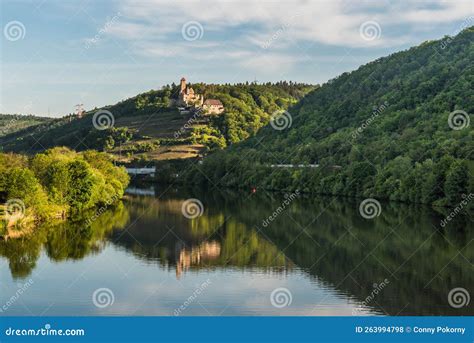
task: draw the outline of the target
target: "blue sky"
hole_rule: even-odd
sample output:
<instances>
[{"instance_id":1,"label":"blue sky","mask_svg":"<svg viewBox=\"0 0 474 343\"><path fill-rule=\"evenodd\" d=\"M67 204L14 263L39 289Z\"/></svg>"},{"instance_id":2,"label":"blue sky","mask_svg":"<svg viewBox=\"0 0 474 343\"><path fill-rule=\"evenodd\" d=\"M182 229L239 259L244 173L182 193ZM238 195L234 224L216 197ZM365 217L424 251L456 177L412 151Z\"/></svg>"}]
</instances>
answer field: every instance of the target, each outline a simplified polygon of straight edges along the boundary
<instances>
[{"instance_id":1,"label":"blue sky","mask_svg":"<svg viewBox=\"0 0 474 343\"><path fill-rule=\"evenodd\" d=\"M1 0L1 74L0 113L30 113L40 115L60 116L73 112L75 104L83 103L85 110L111 104L151 89L157 89L184 76L191 82L226 83L257 80L261 82L287 80L311 83L320 83L375 59L420 43L427 40L454 34L467 25L474 26L474 0L434 1L350 1L346 0L318 1L301 0L285 1L207 1L126 0L118 1L98 0Z\"/></svg>"}]
</instances>

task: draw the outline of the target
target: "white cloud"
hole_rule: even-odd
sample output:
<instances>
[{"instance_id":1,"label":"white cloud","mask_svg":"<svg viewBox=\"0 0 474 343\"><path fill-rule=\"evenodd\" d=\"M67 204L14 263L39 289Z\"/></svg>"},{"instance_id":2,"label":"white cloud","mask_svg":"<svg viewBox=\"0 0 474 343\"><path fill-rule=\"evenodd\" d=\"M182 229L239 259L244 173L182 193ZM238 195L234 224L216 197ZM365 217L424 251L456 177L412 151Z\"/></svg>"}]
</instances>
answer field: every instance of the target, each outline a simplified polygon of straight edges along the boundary
<instances>
[{"instance_id":1,"label":"white cloud","mask_svg":"<svg viewBox=\"0 0 474 343\"><path fill-rule=\"evenodd\" d=\"M464 19L473 13L472 1L405 1L401 2L389 1L375 3L371 1L363 1L356 4L346 0L318 1L299 0L295 1L204 1L128 0L118 8L124 16L109 32L117 38L130 41L136 47L132 50L141 55L156 57L191 56L194 60L207 60L224 57L230 61L250 68L270 70L294 65L301 59L297 48L300 43L324 44L329 46L353 48L392 47L417 43L416 35L407 33L423 30L424 27ZM181 36L181 27L190 20L199 22L204 27L204 36L201 41L187 42ZM380 27L379 38L371 40L361 36L360 26L366 21L376 21Z\"/></svg>"}]
</instances>

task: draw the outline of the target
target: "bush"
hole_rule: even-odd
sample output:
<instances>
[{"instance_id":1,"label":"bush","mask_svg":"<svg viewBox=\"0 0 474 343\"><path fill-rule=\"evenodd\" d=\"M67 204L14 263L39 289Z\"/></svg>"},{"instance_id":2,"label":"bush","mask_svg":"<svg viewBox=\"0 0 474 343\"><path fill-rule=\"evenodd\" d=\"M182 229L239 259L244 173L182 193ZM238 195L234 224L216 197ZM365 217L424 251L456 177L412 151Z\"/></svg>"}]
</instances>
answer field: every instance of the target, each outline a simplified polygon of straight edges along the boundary
<instances>
[{"instance_id":1,"label":"bush","mask_svg":"<svg viewBox=\"0 0 474 343\"><path fill-rule=\"evenodd\" d=\"M37 155L30 159L20 155L0 154L0 201L5 202L10 199L19 199L25 204L26 214L40 220L67 214L75 214L106 202L110 203L121 198L129 182L129 177L124 168L114 166L107 154L94 151L86 151L82 153L77 153L67 148L60 147L51 149Z\"/></svg>"}]
</instances>

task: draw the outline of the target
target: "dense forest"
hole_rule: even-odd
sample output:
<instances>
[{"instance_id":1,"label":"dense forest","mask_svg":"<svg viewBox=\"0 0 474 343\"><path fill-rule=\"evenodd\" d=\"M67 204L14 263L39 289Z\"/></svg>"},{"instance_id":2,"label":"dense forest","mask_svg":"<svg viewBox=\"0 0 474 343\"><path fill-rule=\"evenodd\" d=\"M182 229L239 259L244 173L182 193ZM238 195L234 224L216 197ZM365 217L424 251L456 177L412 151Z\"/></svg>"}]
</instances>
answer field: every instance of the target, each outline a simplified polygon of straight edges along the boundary
<instances>
[{"instance_id":1,"label":"dense forest","mask_svg":"<svg viewBox=\"0 0 474 343\"><path fill-rule=\"evenodd\" d=\"M200 115L194 118L192 113L183 114L178 111L176 104L180 87L174 84L164 86L159 90L152 90L120 102L114 105L85 112L81 118L73 114L51 121L46 125L20 130L0 138L0 144L4 151L21 152L36 152L56 146L66 146L79 151L93 149L142 158L153 156L153 152L163 148L179 145L183 146L197 144L204 146L206 151L222 148L255 135L257 131L268 123L273 112L285 109L294 104L315 87L310 85L283 81L276 83L263 84L249 83L219 85L199 83L189 85L198 93L203 94L205 98L217 98L225 105L225 112L220 115ZM94 125L94 114L100 111L108 111L111 115L103 118L111 126L99 131Z\"/></svg>"},{"instance_id":2,"label":"dense forest","mask_svg":"<svg viewBox=\"0 0 474 343\"><path fill-rule=\"evenodd\" d=\"M114 203L121 198L129 182L129 177L124 168L114 166L106 154L94 151L87 151L80 153L61 147L57 147L31 157L8 153L0 153L0 203L4 204L1 208L0 234L4 234L7 229L15 226L22 227L39 221L50 220L56 218L62 219L80 214L85 211L101 205Z\"/></svg>"},{"instance_id":3,"label":"dense forest","mask_svg":"<svg viewBox=\"0 0 474 343\"><path fill-rule=\"evenodd\" d=\"M474 112L474 94L472 88L474 81L474 28L470 27L454 37L446 37L442 40L425 42L419 46L378 59L349 73L345 73L316 89L288 110L280 119L286 126L277 130L272 124L264 128L255 136L222 152L216 152L205 159L202 165L197 164L185 174L185 182L231 187L252 187L276 190L299 190L312 193L365 197L441 205L457 205L469 194L474 192L473 171L474 132L469 124L469 114Z\"/></svg>"}]
</instances>

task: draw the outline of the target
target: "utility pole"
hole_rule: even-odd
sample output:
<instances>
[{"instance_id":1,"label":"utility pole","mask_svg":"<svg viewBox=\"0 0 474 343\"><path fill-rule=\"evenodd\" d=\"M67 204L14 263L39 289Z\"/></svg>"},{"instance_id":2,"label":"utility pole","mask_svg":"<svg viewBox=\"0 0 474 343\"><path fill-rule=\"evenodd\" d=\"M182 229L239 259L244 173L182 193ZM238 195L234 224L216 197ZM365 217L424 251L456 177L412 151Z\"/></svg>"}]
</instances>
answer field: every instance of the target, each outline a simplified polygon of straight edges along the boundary
<instances>
[{"instance_id":1,"label":"utility pole","mask_svg":"<svg viewBox=\"0 0 474 343\"><path fill-rule=\"evenodd\" d=\"M81 119L83 115L84 111L85 113L83 106L84 106L82 103L80 104L75 105L76 109L76 114L79 119Z\"/></svg>"}]
</instances>

